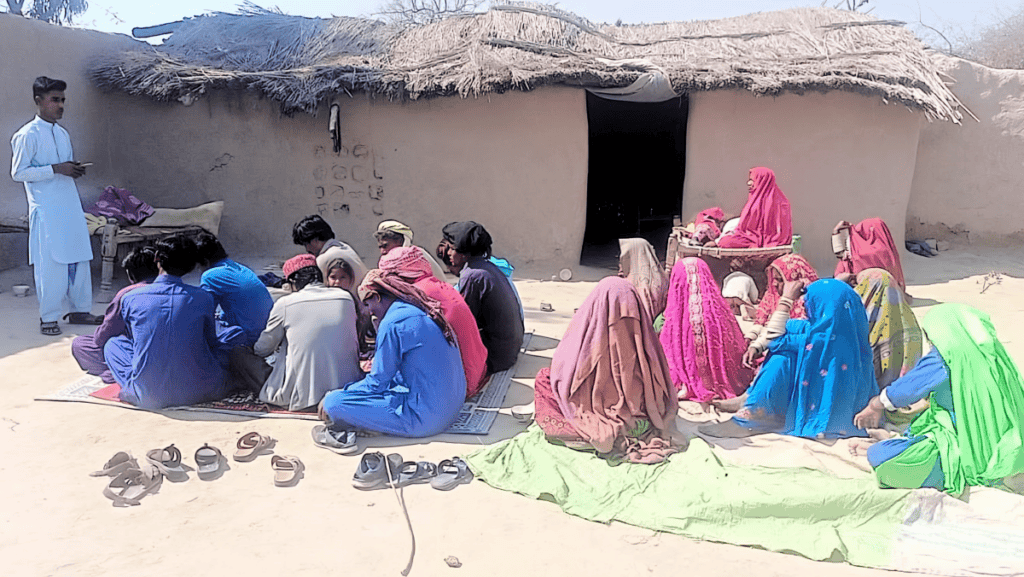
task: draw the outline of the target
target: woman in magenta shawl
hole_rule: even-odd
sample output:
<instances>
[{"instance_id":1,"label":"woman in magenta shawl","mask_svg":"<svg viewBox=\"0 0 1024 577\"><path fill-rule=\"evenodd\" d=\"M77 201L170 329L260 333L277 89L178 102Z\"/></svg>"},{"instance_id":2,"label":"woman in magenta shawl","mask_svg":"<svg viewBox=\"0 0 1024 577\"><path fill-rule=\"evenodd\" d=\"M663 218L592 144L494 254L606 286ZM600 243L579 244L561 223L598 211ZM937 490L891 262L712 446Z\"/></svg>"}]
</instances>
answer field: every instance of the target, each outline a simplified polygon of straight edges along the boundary
<instances>
[{"instance_id":1,"label":"woman in magenta shawl","mask_svg":"<svg viewBox=\"0 0 1024 577\"><path fill-rule=\"evenodd\" d=\"M680 398L700 402L707 402L713 399L729 399L743 393L752 379L752 372L741 364L746 345L737 320L719 290L707 264L702 259L690 257L677 262L672 270L665 321L660 337L669 365L671 378Z\"/></svg>"},{"instance_id":2,"label":"woman in magenta shawl","mask_svg":"<svg viewBox=\"0 0 1024 577\"><path fill-rule=\"evenodd\" d=\"M741 213L737 228L706 246L718 246L724 248L753 248L782 246L792 244L792 223L790 203L785 195L777 185L774 172L768 168L758 167L750 170L748 183L749 197Z\"/></svg>"}]
</instances>

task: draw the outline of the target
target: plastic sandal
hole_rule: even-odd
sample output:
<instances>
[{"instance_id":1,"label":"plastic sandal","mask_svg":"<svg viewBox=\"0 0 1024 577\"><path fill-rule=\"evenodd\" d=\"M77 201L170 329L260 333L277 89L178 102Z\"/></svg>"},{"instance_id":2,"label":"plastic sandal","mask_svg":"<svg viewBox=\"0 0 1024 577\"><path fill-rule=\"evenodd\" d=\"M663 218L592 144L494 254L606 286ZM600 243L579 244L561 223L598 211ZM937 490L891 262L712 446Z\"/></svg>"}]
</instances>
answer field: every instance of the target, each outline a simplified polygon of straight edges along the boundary
<instances>
[{"instance_id":1,"label":"plastic sandal","mask_svg":"<svg viewBox=\"0 0 1024 577\"><path fill-rule=\"evenodd\" d=\"M210 479L215 478L220 471L221 467L221 460L223 457L221 451L217 448L204 443L202 447L197 450L194 457L197 467L198 476L202 479Z\"/></svg>"},{"instance_id":2,"label":"plastic sandal","mask_svg":"<svg viewBox=\"0 0 1024 577\"><path fill-rule=\"evenodd\" d=\"M62 334L62 332L59 326L58 322L54 321L48 322L40 321L40 330L41 334L48 336L58 336Z\"/></svg>"},{"instance_id":3,"label":"plastic sandal","mask_svg":"<svg viewBox=\"0 0 1024 577\"><path fill-rule=\"evenodd\" d=\"M172 444L162 449L154 449L148 452L145 460L171 481L187 480L187 474L181 464L181 452Z\"/></svg>"},{"instance_id":4,"label":"plastic sandal","mask_svg":"<svg viewBox=\"0 0 1024 577\"><path fill-rule=\"evenodd\" d=\"M274 484L279 487L286 487L295 485L301 477L304 467L300 459L294 456L284 456L274 455L271 461L271 465L274 472Z\"/></svg>"},{"instance_id":5,"label":"plastic sandal","mask_svg":"<svg viewBox=\"0 0 1024 577\"><path fill-rule=\"evenodd\" d=\"M248 462L252 461L256 458L274 443L274 439L255 432L250 432L239 438L236 444L237 449L233 456L234 460L240 462Z\"/></svg>"},{"instance_id":6,"label":"plastic sandal","mask_svg":"<svg viewBox=\"0 0 1024 577\"><path fill-rule=\"evenodd\" d=\"M135 468L128 468L110 481L103 491L104 496L112 500L114 506L138 506L142 498L157 491L162 483L163 476L158 472L153 476L149 476L139 469ZM116 493L114 489L121 489Z\"/></svg>"},{"instance_id":7,"label":"plastic sandal","mask_svg":"<svg viewBox=\"0 0 1024 577\"><path fill-rule=\"evenodd\" d=\"M430 483L433 488L443 491L449 491L461 484L468 483L473 480L473 473L470 471L467 463L458 457L454 457L450 460L444 460L439 463L437 476L431 479Z\"/></svg>"},{"instance_id":8,"label":"plastic sandal","mask_svg":"<svg viewBox=\"0 0 1024 577\"><path fill-rule=\"evenodd\" d=\"M437 476L438 472L438 468L435 464L425 461L415 462L409 461L402 464L396 486L401 487L412 484L427 483Z\"/></svg>"},{"instance_id":9,"label":"plastic sandal","mask_svg":"<svg viewBox=\"0 0 1024 577\"><path fill-rule=\"evenodd\" d=\"M97 326L102 324L103 318L102 316L94 315L84 312L75 312L71 313L67 313L62 319L68 320L68 324L79 325L92 325Z\"/></svg>"},{"instance_id":10,"label":"plastic sandal","mask_svg":"<svg viewBox=\"0 0 1024 577\"><path fill-rule=\"evenodd\" d=\"M131 457L130 453L121 451L117 453L106 462L101 470L88 474L93 477L97 477L106 476L115 477L128 468L139 468L135 459Z\"/></svg>"},{"instance_id":11,"label":"plastic sandal","mask_svg":"<svg viewBox=\"0 0 1024 577\"><path fill-rule=\"evenodd\" d=\"M404 460L398 453L389 454L386 458L380 451L364 454L353 477L353 485L356 489L365 490L381 489L392 485L391 479L398 479Z\"/></svg>"},{"instance_id":12,"label":"plastic sandal","mask_svg":"<svg viewBox=\"0 0 1024 577\"><path fill-rule=\"evenodd\" d=\"M312 428L311 433L313 441L316 446L330 450L338 454L346 455L358 452L357 437L357 433L353 430L333 430L324 425L317 425Z\"/></svg>"}]
</instances>

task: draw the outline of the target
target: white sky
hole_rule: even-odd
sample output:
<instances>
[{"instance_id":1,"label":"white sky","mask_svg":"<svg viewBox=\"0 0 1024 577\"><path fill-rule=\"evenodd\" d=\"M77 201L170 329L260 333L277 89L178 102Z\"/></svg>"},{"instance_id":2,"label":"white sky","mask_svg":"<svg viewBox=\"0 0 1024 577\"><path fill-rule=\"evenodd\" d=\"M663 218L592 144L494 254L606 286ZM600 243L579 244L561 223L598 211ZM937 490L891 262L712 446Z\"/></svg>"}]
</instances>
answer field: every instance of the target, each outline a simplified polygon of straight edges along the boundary
<instances>
[{"instance_id":1,"label":"white sky","mask_svg":"<svg viewBox=\"0 0 1024 577\"><path fill-rule=\"evenodd\" d=\"M822 0L561 0L557 5L596 22L613 22L619 19L627 23L712 19L801 6L820 6ZM870 0L868 6L873 8L872 13L880 18L902 20L911 24L921 21L944 32L968 32L1016 11L1024 4L1024 0ZM111 32L119 32L131 35L131 27L155 25L210 11L233 11L241 0L186 0L151 2L135 0L89 0L89 9L77 19L76 25ZM333 15L370 16L384 0L257 0L257 4L266 7L276 6L288 14L323 17ZM928 39L928 31L918 26L911 27ZM827 0L830 6L840 0Z\"/></svg>"}]
</instances>

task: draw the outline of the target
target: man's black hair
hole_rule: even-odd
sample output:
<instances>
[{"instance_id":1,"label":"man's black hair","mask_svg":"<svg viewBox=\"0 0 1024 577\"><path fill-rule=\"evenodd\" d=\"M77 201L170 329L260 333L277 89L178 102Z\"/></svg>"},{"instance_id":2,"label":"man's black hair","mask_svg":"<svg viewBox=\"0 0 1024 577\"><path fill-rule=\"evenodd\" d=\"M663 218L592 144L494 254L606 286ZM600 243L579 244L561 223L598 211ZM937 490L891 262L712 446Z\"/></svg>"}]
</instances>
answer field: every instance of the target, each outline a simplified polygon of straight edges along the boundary
<instances>
[{"instance_id":1,"label":"man's black hair","mask_svg":"<svg viewBox=\"0 0 1024 577\"><path fill-rule=\"evenodd\" d=\"M211 233L205 231L198 234L196 240L197 253L196 258L198 264L205 267L222 260L228 258L228 255L216 236Z\"/></svg>"},{"instance_id":2,"label":"man's black hair","mask_svg":"<svg viewBox=\"0 0 1024 577\"><path fill-rule=\"evenodd\" d=\"M147 246L134 249L128 254L122 262L122 266L125 270L129 278L132 283L146 282L151 280L158 276L159 272L155 261L156 249L152 246Z\"/></svg>"},{"instance_id":3,"label":"man's black hair","mask_svg":"<svg viewBox=\"0 0 1024 577\"><path fill-rule=\"evenodd\" d=\"M301 290L309 284L313 282L323 282L323 276L318 266L306 266L292 273L288 278L294 289L297 291Z\"/></svg>"},{"instance_id":4,"label":"man's black hair","mask_svg":"<svg viewBox=\"0 0 1024 577\"><path fill-rule=\"evenodd\" d=\"M294 245L305 245L314 240L319 240L324 242L335 238L334 231L326 221L318 215L312 215L304 218L294 225L292 233Z\"/></svg>"},{"instance_id":5,"label":"man's black hair","mask_svg":"<svg viewBox=\"0 0 1024 577\"><path fill-rule=\"evenodd\" d=\"M166 273L175 276L184 276L193 270L196 264L196 244L192 239L181 235L177 235L172 237L160 240L155 244L156 254L155 260L160 264Z\"/></svg>"},{"instance_id":6,"label":"man's black hair","mask_svg":"<svg viewBox=\"0 0 1024 577\"><path fill-rule=\"evenodd\" d=\"M33 92L33 98L39 97L43 97L46 93L54 91L65 91L67 87L66 82L61 80L48 78L49 77L41 76L35 79L32 86Z\"/></svg>"}]
</instances>

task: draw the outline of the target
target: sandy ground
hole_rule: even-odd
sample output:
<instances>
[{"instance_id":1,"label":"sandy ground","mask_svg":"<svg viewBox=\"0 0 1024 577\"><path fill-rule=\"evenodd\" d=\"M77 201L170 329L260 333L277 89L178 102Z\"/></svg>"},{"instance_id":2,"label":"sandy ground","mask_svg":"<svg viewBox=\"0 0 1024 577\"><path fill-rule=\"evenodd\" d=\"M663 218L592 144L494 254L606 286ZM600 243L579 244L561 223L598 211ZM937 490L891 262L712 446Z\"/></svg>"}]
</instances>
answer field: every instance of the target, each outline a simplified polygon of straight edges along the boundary
<instances>
[{"instance_id":1,"label":"sandy ground","mask_svg":"<svg viewBox=\"0 0 1024 577\"><path fill-rule=\"evenodd\" d=\"M0 306L5 321L0 329L0 374L5 375L0 403L0 473L2 477L0 551L5 575L273 575L327 574L398 575L409 555L409 535L392 491L359 492L349 483L360 457L335 455L310 443L310 421L155 414L86 404L33 401L75 379L82 373L70 355L70 336L90 329L67 330L61 339L39 336L35 298L13 298L10 284L30 277L28 268L0 273ZM535 501L475 482L448 493L417 485L404 490L418 544L412 575L644 575L749 573L753 567L758 575L866 575L880 572L742 547L702 542L618 524L600 525L566 515L551 503ZM193 452L206 441L230 454L239 435L254 430L278 438L276 453L298 455L306 465L305 476L295 488L275 488L268 456L249 463L230 462L230 468L219 480L168 483L138 507L118 509L100 494L105 480L87 476L119 449L141 456L149 449L176 443L191 466ZM1024 318L1020 295L1024 287L1024 269L1019 250L960 247L932 259L910 256L904 264L918 315L939 302L966 302L990 313L1013 358L1024 367L1024 340L1016 336ZM527 312L527 328L536 332L529 352L520 362L502 413L488 437L439 436L424 440L370 439L360 443L367 450L399 451L407 460L440 460L511 436L524 429L507 414L511 406L532 401L532 377L547 364L574 311L604 272L584 269L575 275L588 280L567 283L531 280L517 281ZM1001 282L980 294L982 276L993 271L1005 273ZM527 271L527 277L548 279L554 271ZM452 570L443 559L455 555L463 566ZM552 303L555 313L539 312L540 301ZM772 459L783 466L787 457L783 454ZM682 412L682 419L702 418Z\"/></svg>"}]
</instances>

